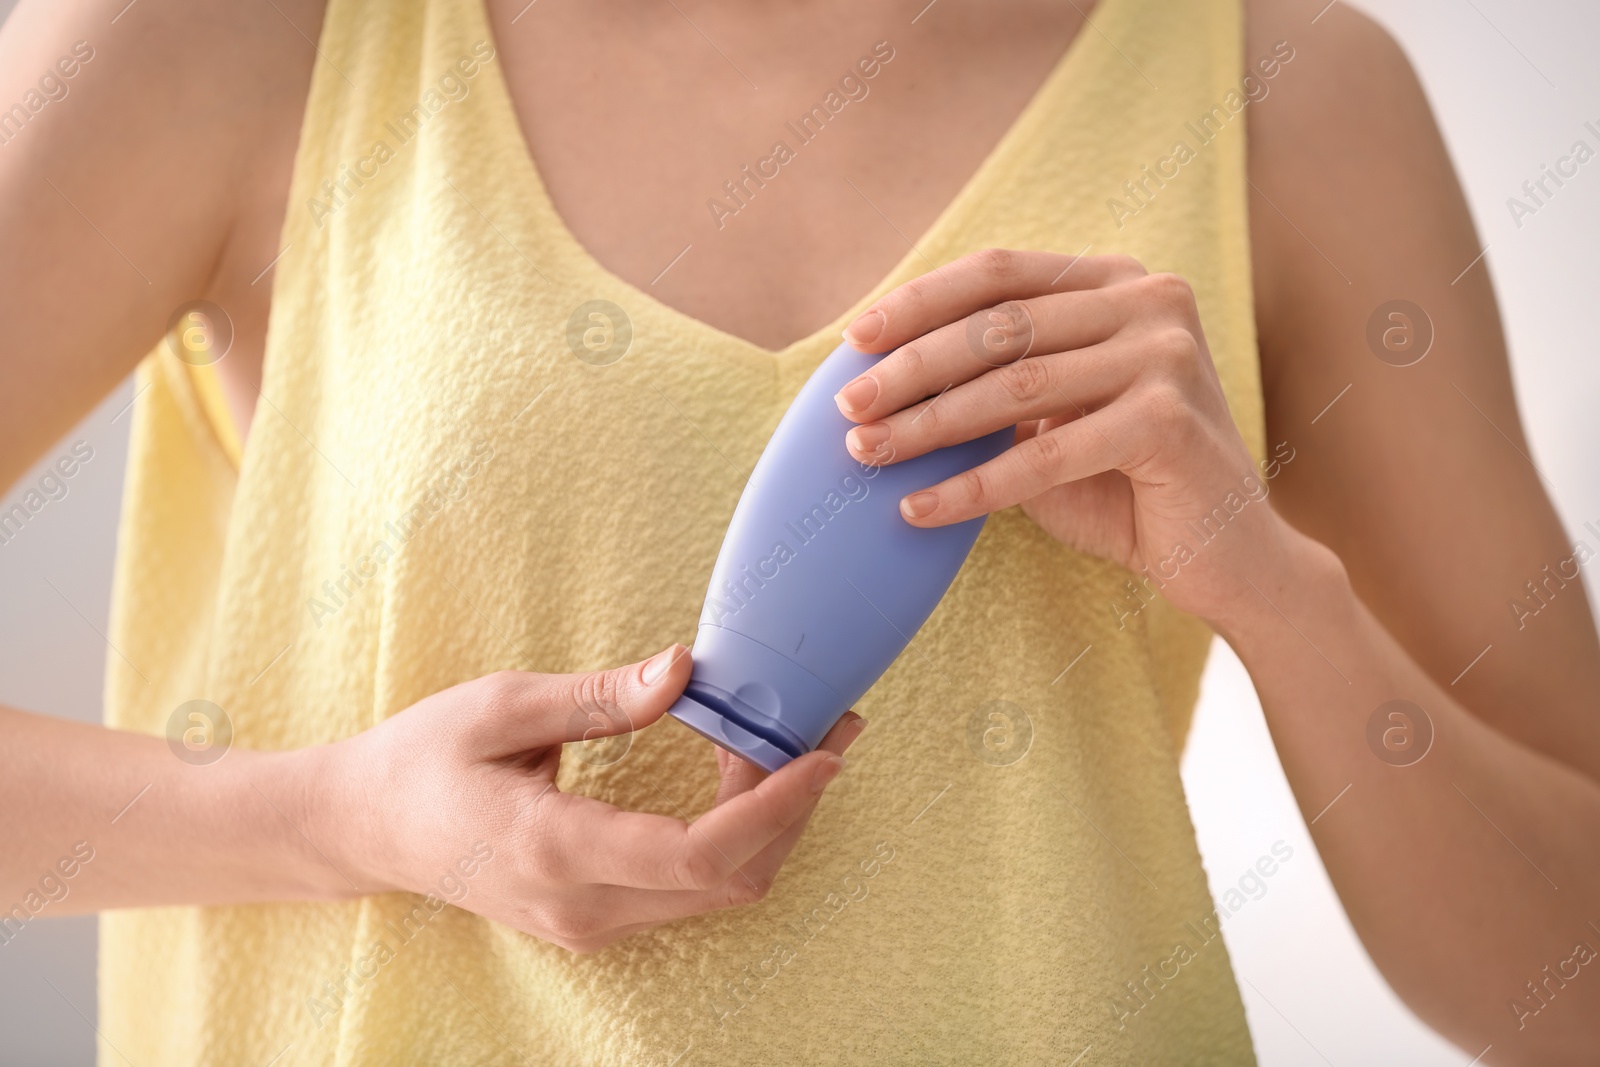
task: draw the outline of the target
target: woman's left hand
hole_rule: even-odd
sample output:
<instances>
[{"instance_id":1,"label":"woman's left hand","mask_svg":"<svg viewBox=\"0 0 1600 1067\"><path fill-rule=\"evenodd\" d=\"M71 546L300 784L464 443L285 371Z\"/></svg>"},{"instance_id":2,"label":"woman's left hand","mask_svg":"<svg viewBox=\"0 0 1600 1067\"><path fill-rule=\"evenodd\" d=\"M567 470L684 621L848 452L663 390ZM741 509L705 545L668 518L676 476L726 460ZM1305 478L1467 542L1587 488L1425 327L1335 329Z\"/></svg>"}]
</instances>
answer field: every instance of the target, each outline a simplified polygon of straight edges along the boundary
<instances>
[{"instance_id":1,"label":"woman's left hand","mask_svg":"<svg viewBox=\"0 0 1600 1067\"><path fill-rule=\"evenodd\" d=\"M1276 557L1288 528L1265 503L1267 486L1230 415L1189 284L1174 274L1150 274L1132 258L988 249L902 285L875 303L845 330L845 339L863 352L889 352L875 367L847 384L835 398L841 411L858 425L845 436L850 453L863 462L895 462L1016 425L1016 443L996 459L902 499L901 514L916 526L943 526L1018 504L1048 533L1070 546L1153 576L1153 586L1178 608L1215 622L1251 592L1244 571Z\"/></svg>"}]
</instances>

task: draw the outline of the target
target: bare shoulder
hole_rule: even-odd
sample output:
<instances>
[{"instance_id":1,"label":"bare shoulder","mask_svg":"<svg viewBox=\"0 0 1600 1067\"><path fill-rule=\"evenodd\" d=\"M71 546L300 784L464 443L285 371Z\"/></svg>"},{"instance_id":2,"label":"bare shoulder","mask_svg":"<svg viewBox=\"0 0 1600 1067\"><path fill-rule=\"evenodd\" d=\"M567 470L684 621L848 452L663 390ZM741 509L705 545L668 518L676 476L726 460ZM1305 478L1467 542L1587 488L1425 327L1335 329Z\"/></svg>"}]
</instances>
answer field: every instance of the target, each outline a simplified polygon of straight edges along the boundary
<instances>
[{"instance_id":1,"label":"bare shoulder","mask_svg":"<svg viewBox=\"0 0 1600 1067\"><path fill-rule=\"evenodd\" d=\"M1594 775L1600 772L1600 737L1591 714L1600 671L1594 627L1581 588L1550 605L1538 641L1526 640L1506 604L1549 561L1571 556L1571 546L1527 454L1489 267L1460 184L1423 88L1401 48L1376 24L1337 1L1247 0L1247 55L1254 57L1287 40L1295 52L1248 112L1249 222L1263 388L1269 439L1293 443L1297 458L1273 484L1274 507L1292 524L1337 552L1363 601L1440 686L1454 686L1462 665L1489 642L1497 651L1454 691L1479 716L1512 737Z\"/></svg>"},{"instance_id":2,"label":"bare shoulder","mask_svg":"<svg viewBox=\"0 0 1600 1067\"><path fill-rule=\"evenodd\" d=\"M1246 0L1246 57L1266 54L1285 41L1293 55L1249 117L1249 163L1253 218L1262 222L1253 235L1258 266L1257 293L1263 325L1269 336L1289 312L1306 313L1305 287L1380 288L1394 281L1395 270L1420 268L1419 255L1461 268L1479 251L1458 181L1422 86L1401 46L1377 23L1338 0ZM1273 362L1277 349L1263 348L1263 370L1270 382L1281 368ZM1408 254L1396 260L1390 253L1403 242ZM1339 301L1322 301L1331 312Z\"/></svg>"},{"instance_id":3,"label":"bare shoulder","mask_svg":"<svg viewBox=\"0 0 1600 1067\"><path fill-rule=\"evenodd\" d=\"M276 241L321 25L322 0L216 4L198 0L23 0L0 28L0 318L8 324L0 339L0 484L4 484L121 379L163 334L168 317L179 304L235 285L235 277L266 262L251 245ZM26 356L46 349L57 358L45 363ZM245 306L246 318L266 311Z\"/></svg>"},{"instance_id":4,"label":"bare shoulder","mask_svg":"<svg viewBox=\"0 0 1600 1067\"><path fill-rule=\"evenodd\" d=\"M1320 143L1327 154L1329 136L1342 140L1390 135L1433 125L1426 99L1411 64L1398 42L1376 21L1338 0L1245 0L1245 48L1249 58L1286 46L1295 57L1271 89L1281 105L1255 115L1254 130L1263 147L1309 148ZM1304 120L1313 118L1335 124L1332 130L1306 129Z\"/></svg>"},{"instance_id":5,"label":"bare shoulder","mask_svg":"<svg viewBox=\"0 0 1600 1067\"><path fill-rule=\"evenodd\" d=\"M1250 55L1267 50L1277 41L1287 41L1298 49L1305 48L1344 78L1345 88L1365 85L1378 92L1396 88L1401 81L1413 85L1417 82L1401 46L1377 21L1339 0L1246 0L1244 7L1247 51ZM1328 77L1316 79L1316 84L1325 90L1335 87ZM1372 81L1373 76L1385 79L1380 84Z\"/></svg>"},{"instance_id":6,"label":"bare shoulder","mask_svg":"<svg viewBox=\"0 0 1600 1067\"><path fill-rule=\"evenodd\" d=\"M198 0L90 0L72 4L24 0L0 28L0 106L8 120L0 134L17 167L33 173L54 166L83 165L81 177L124 187L130 182L168 185L180 173L188 213L210 209L210 200L235 199L250 189L276 132L297 122L304 101L321 20L322 0L280 0L264 4L216 4ZM105 165L128 164L118 175L104 175Z\"/></svg>"}]
</instances>

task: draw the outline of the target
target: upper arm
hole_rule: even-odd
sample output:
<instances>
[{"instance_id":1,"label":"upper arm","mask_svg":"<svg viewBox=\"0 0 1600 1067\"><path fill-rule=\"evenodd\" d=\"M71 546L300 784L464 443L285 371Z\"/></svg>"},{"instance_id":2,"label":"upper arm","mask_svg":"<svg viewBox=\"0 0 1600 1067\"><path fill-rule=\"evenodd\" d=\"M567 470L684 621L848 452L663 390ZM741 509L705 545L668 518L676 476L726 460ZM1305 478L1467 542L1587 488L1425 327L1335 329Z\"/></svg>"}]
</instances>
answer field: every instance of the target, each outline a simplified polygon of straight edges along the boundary
<instances>
[{"instance_id":1,"label":"upper arm","mask_svg":"<svg viewBox=\"0 0 1600 1067\"><path fill-rule=\"evenodd\" d=\"M1249 56L1289 38L1298 53L1250 115L1251 222L1264 391L1271 439L1289 441L1297 453L1274 484L1274 500L1285 518L1338 552L1363 600L1422 667L1465 706L1510 736L1600 778L1600 650L1580 577L1574 580L1574 544L1560 526L1522 433L1492 286L1481 249L1455 174L1422 90L1399 47L1376 24L1336 3L1312 26L1318 6L1254 0L1248 22ZM1431 328L1431 347L1419 363L1396 367L1405 357L1378 358L1368 341L1369 323L1382 304L1406 299L1426 313L1413 324L1419 339ZM1519 597L1538 612L1532 616L1512 609ZM1539 586L1543 603L1528 596L1529 581Z\"/></svg>"},{"instance_id":2,"label":"upper arm","mask_svg":"<svg viewBox=\"0 0 1600 1067\"><path fill-rule=\"evenodd\" d=\"M126 5L126 0L90 0L68 4L25 0L0 27L0 323L0 488L7 485L119 381L165 332L169 316L183 303L208 295L243 207L259 187L251 151L271 126L264 113L276 106L273 88L301 62L284 59L291 30L271 4L210 5L191 0Z\"/></svg>"}]
</instances>

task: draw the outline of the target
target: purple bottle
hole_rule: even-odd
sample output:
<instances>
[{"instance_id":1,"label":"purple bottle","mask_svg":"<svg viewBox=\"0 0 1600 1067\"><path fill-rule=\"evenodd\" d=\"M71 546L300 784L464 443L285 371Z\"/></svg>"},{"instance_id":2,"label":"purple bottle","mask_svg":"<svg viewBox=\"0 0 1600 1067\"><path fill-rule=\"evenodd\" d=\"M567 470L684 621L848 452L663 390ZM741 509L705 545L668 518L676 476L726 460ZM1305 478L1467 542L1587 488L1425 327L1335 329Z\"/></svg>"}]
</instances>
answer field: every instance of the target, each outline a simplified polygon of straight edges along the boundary
<instances>
[{"instance_id":1,"label":"purple bottle","mask_svg":"<svg viewBox=\"0 0 1600 1067\"><path fill-rule=\"evenodd\" d=\"M985 517L930 530L909 525L898 511L901 497L996 457L1014 441L1011 427L965 443L881 467L860 463L845 449L844 436L853 424L838 411L832 396L879 359L842 344L816 369L780 422L745 486L715 563L693 650L692 681L668 713L717 744L770 772L814 749L839 718L867 691L905 648L942 598L978 537Z\"/></svg>"}]
</instances>

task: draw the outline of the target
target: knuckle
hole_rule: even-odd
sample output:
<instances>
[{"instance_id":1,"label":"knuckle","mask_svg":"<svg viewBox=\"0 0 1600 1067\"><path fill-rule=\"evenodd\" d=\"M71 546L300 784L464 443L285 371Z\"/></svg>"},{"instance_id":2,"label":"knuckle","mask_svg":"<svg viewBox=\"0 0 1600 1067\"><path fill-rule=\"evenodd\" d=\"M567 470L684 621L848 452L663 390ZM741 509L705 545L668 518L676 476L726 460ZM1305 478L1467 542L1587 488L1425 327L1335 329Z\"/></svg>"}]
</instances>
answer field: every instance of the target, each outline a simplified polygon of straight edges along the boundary
<instances>
[{"instance_id":1,"label":"knuckle","mask_svg":"<svg viewBox=\"0 0 1600 1067\"><path fill-rule=\"evenodd\" d=\"M792 803L784 803L770 795L765 795L757 810L760 832L768 839L774 839L783 832L799 815Z\"/></svg>"},{"instance_id":2,"label":"knuckle","mask_svg":"<svg viewBox=\"0 0 1600 1067\"><path fill-rule=\"evenodd\" d=\"M1059 470L1063 460L1062 441L1058 435L1046 433L1034 437L1023 443L1025 447L1021 448L1019 458L1030 472L1037 476L1051 477Z\"/></svg>"},{"instance_id":3,"label":"knuckle","mask_svg":"<svg viewBox=\"0 0 1600 1067\"><path fill-rule=\"evenodd\" d=\"M748 877L736 873L735 876L727 881L721 891L721 905L727 907L739 907L760 902L769 895L773 880L770 876L758 877Z\"/></svg>"},{"instance_id":4,"label":"knuckle","mask_svg":"<svg viewBox=\"0 0 1600 1067\"><path fill-rule=\"evenodd\" d=\"M1167 308L1185 311L1194 306L1194 296L1192 288L1185 279L1174 273L1164 272L1145 276L1139 283L1144 290L1148 298Z\"/></svg>"},{"instance_id":5,"label":"knuckle","mask_svg":"<svg viewBox=\"0 0 1600 1067\"><path fill-rule=\"evenodd\" d=\"M944 423L943 404L939 403L939 398L934 398L924 402L911 412L910 422L896 418L889 420L892 431L891 441L898 441L903 444L915 440L913 433L922 439L935 438Z\"/></svg>"},{"instance_id":6,"label":"knuckle","mask_svg":"<svg viewBox=\"0 0 1600 1067\"><path fill-rule=\"evenodd\" d=\"M688 838L674 860L673 881L678 887L688 890L707 890L715 888L724 880L726 873L721 859L704 839Z\"/></svg>"},{"instance_id":7,"label":"knuckle","mask_svg":"<svg viewBox=\"0 0 1600 1067\"><path fill-rule=\"evenodd\" d=\"M521 835L527 846L521 850L518 867L522 880L532 886L550 886L567 884L569 876L568 865L561 853L548 812L541 810L542 805L535 804L525 819Z\"/></svg>"},{"instance_id":8,"label":"knuckle","mask_svg":"<svg viewBox=\"0 0 1600 1067\"><path fill-rule=\"evenodd\" d=\"M915 378L921 375L927 368L927 360L921 349L914 343L907 343L895 351L893 371L897 374ZM882 383L880 377L880 389Z\"/></svg>"},{"instance_id":9,"label":"knuckle","mask_svg":"<svg viewBox=\"0 0 1600 1067\"><path fill-rule=\"evenodd\" d=\"M979 359L991 366L1012 362L1027 355L1034 343L1034 322L1027 301L1008 300L968 316L966 328L968 342Z\"/></svg>"},{"instance_id":10,"label":"knuckle","mask_svg":"<svg viewBox=\"0 0 1600 1067\"><path fill-rule=\"evenodd\" d=\"M520 672L508 669L496 671L481 678L482 696L490 705L499 706L512 702L523 689Z\"/></svg>"},{"instance_id":11,"label":"knuckle","mask_svg":"<svg viewBox=\"0 0 1600 1067\"><path fill-rule=\"evenodd\" d=\"M1049 369L1043 361L1032 358L1023 358L999 370L1000 383L1013 400L1025 404L1039 400L1045 395L1051 384Z\"/></svg>"},{"instance_id":12,"label":"knuckle","mask_svg":"<svg viewBox=\"0 0 1600 1067\"><path fill-rule=\"evenodd\" d=\"M563 871L564 865L553 857L544 849L532 849L520 865L519 873L521 882L530 887L548 888L567 884Z\"/></svg>"},{"instance_id":13,"label":"knuckle","mask_svg":"<svg viewBox=\"0 0 1600 1067\"><path fill-rule=\"evenodd\" d=\"M606 714L608 718L615 718L620 712L618 672L613 671L602 671L578 675L572 684L571 698L576 707L587 710L597 710Z\"/></svg>"},{"instance_id":14,"label":"knuckle","mask_svg":"<svg viewBox=\"0 0 1600 1067\"><path fill-rule=\"evenodd\" d=\"M559 938L561 925L555 904L548 900L536 900L525 905L523 910L526 926L543 939L555 941Z\"/></svg>"},{"instance_id":15,"label":"knuckle","mask_svg":"<svg viewBox=\"0 0 1600 1067\"><path fill-rule=\"evenodd\" d=\"M1191 410L1183 391L1171 383L1161 383L1148 391L1145 403L1146 420L1152 427L1168 433L1189 423Z\"/></svg>"},{"instance_id":16,"label":"knuckle","mask_svg":"<svg viewBox=\"0 0 1600 1067\"><path fill-rule=\"evenodd\" d=\"M447 744L452 751L472 753L485 740L496 741L504 731L508 713L513 712L526 701L530 692L526 676L517 671L501 670L480 677L455 689L462 699L450 705L451 722L456 728Z\"/></svg>"},{"instance_id":17,"label":"knuckle","mask_svg":"<svg viewBox=\"0 0 1600 1067\"><path fill-rule=\"evenodd\" d=\"M1113 277L1121 279L1128 278L1136 279L1145 277L1148 273L1142 262L1132 256L1124 254L1113 254L1106 257L1110 267L1110 272Z\"/></svg>"},{"instance_id":18,"label":"knuckle","mask_svg":"<svg viewBox=\"0 0 1600 1067\"><path fill-rule=\"evenodd\" d=\"M531 885L545 887L571 885L569 864L559 851L546 841L537 843L531 848L523 866L525 880Z\"/></svg>"},{"instance_id":19,"label":"knuckle","mask_svg":"<svg viewBox=\"0 0 1600 1067\"><path fill-rule=\"evenodd\" d=\"M934 272L909 280L884 299L876 303L873 308L884 314L886 322L894 321L896 312L906 305L914 307L922 305L928 302L934 281Z\"/></svg>"},{"instance_id":20,"label":"knuckle","mask_svg":"<svg viewBox=\"0 0 1600 1067\"><path fill-rule=\"evenodd\" d=\"M957 476L953 483L957 498L981 505L989 500L992 489L992 475L983 467L976 467L968 470Z\"/></svg>"},{"instance_id":21,"label":"knuckle","mask_svg":"<svg viewBox=\"0 0 1600 1067\"><path fill-rule=\"evenodd\" d=\"M551 935L570 944L581 942L595 932L594 921L581 912L566 912L556 916L550 928Z\"/></svg>"},{"instance_id":22,"label":"knuckle","mask_svg":"<svg viewBox=\"0 0 1600 1067\"><path fill-rule=\"evenodd\" d=\"M996 282L1003 283L1011 281L1018 275L1020 268L1020 254L1010 249L996 248L988 248L975 253L971 257L971 265L984 276Z\"/></svg>"},{"instance_id":23,"label":"knuckle","mask_svg":"<svg viewBox=\"0 0 1600 1067\"><path fill-rule=\"evenodd\" d=\"M1150 340L1150 349L1155 361L1162 369L1169 371L1180 371L1195 365L1200 354L1199 342L1189 330L1182 327L1169 327L1161 330Z\"/></svg>"},{"instance_id":24,"label":"knuckle","mask_svg":"<svg viewBox=\"0 0 1600 1067\"><path fill-rule=\"evenodd\" d=\"M602 926L597 916L586 909L572 905L554 908L546 917L546 927L553 937L567 943L582 943L601 932Z\"/></svg>"}]
</instances>

